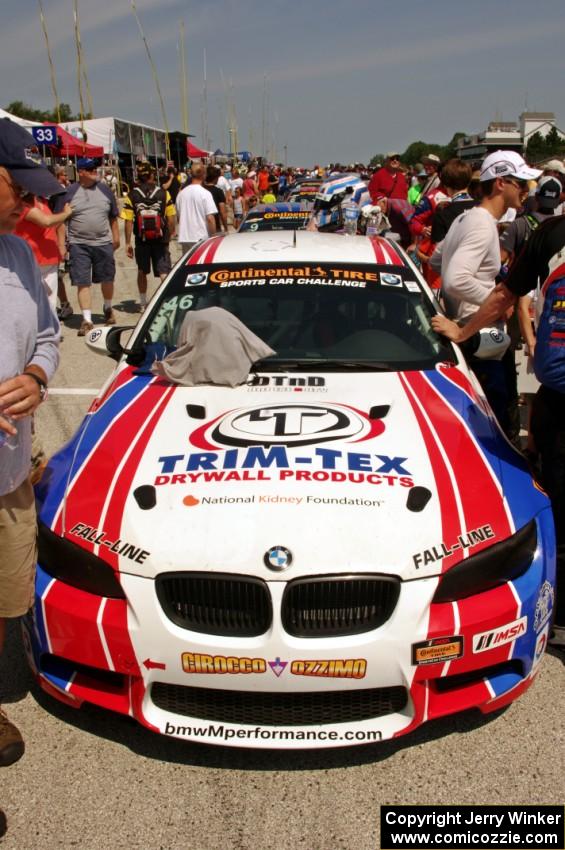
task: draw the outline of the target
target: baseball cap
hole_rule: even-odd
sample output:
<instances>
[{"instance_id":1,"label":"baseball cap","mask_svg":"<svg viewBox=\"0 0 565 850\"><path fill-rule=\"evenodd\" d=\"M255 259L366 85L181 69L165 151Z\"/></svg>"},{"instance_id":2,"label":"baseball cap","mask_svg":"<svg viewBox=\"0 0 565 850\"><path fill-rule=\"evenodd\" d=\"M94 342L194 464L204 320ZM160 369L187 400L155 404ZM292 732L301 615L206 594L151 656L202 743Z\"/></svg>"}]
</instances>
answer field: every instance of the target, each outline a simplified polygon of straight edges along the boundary
<instances>
[{"instance_id":1,"label":"baseball cap","mask_svg":"<svg viewBox=\"0 0 565 850\"><path fill-rule=\"evenodd\" d=\"M516 152L508 150L498 150L488 155L482 163L480 181L482 182L507 176L516 178L520 180L535 180L542 174L541 170L529 167L523 158Z\"/></svg>"},{"instance_id":2,"label":"baseball cap","mask_svg":"<svg viewBox=\"0 0 565 850\"><path fill-rule=\"evenodd\" d=\"M424 155L423 160L424 161L432 162L436 164L440 164L441 162L440 157L433 153L429 153Z\"/></svg>"},{"instance_id":3,"label":"baseball cap","mask_svg":"<svg viewBox=\"0 0 565 850\"><path fill-rule=\"evenodd\" d=\"M416 175L418 177L426 177L428 176L427 172L423 169L419 171L418 171Z\"/></svg>"},{"instance_id":4,"label":"baseball cap","mask_svg":"<svg viewBox=\"0 0 565 850\"><path fill-rule=\"evenodd\" d=\"M144 162L139 163L137 167L137 172L138 176L147 176L153 174L155 171L154 167L148 162Z\"/></svg>"},{"instance_id":5,"label":"baseball cap","mask_svg":"<svg viewBox=\"0 0 565 850\"><path fill-rule=\"evenodd\" d=\"M390 160L391 159L396 159L394 158L400 159L400 154L395 151L391 151L393 152L388 152L386 155L386 159Z\"/></svg>"},{"instance_id":6,"label":"baseball cap","mask_svg":"<svg viewBox=\"0 0 565 850\"><path fill-rule=\"evenodd\" d=\"M77 169L82 170L87 170L97 168L98 164L96 160L90 157L85 157L77 159Z\"/></svg>"},{"instance_id":7,"label":"baseball cap","mask_svg":"<svg viewBox=\"0 0 565 850\"><path fill-rule=\"evenodd\" d=\"M250 178L252 178L256 176L256 172L252 170L253 171L249 171L247 175Z\"/></svg>"},{"instance_id":8,"label":"baseball cap","mask_svg":"<svg viewBox=\"0 0 565 850\"><path fill-rule=\"evenodd\" d=\"M556 171L564 175L565 175L565 166L562 161L558 159L554 159L544 164L544 170L551 170Z\"/></svg>"},{"instance_id":9,"label":"baseball cap","mask_svg":"<svg viewBox=\"0 0 565 850\"><path fill-rule=\"evenodd\" d=\"M540 206L544 208L553 209L559 204L562 187L560 182L556 177L546 176L540 179L536 191L536 195Z\"/></svg>"},{"instance_id":10,"label":"baseball cap","mask_svg":"<svg viewBox=\"0 0 565 850\"><path fill-rule=\"evenodd\" d=\"M17 184L30 193L42 197L46 197L66 191L47 168L38 152L36 142L32 135L22 127L9 119L0 119L0 165L6 168Z\"/></svg>"}]
</instances>

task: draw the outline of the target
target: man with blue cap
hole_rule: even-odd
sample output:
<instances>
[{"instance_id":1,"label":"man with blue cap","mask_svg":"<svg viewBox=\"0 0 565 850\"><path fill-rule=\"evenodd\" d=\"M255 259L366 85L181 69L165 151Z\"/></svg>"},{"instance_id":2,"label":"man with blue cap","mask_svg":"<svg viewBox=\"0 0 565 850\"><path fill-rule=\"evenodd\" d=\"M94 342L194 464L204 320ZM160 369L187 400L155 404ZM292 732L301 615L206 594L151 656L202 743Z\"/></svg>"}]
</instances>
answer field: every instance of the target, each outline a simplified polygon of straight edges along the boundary
<instances>
[{"instance_id":1,"label":"man with blue cap","mask_svg":"<svg viewBox=\"0 0 565 850\"><path fill-rule=\"evenodd\" d=\"M37 529L34 495L29 479L31 454L31 416L46 396L49 382L56 370L59 360L59 323L50 306L39 268L28 244L12 233L26 207L32 207L35 196L47 197L61 192L61 186L42 161L33 138L26 130L8 119L0 119L0 653L3 649L6 621L26 614L33 603ZM0 708L0 767L9 765L21 757L24 751L24 742L19 731Z\"/></svg>"}]
</instances>

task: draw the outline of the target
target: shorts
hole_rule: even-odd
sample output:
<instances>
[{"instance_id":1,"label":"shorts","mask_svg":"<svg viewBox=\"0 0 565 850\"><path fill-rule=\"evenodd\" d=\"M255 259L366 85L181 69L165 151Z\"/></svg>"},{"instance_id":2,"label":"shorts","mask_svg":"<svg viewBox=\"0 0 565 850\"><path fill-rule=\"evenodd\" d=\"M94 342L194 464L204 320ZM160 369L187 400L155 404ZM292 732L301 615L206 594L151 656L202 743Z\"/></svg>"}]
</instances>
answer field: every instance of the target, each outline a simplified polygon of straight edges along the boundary
<instances>
[{"instance_id":1,"label":"shorts","mask_svg":"<svg viewBox=\"0 0 565 850\"><path fill-rule=\"evenodd\" d=\"M171 270L171 259L168 243L156 241L150 242L136 242L135 247L135 259L138 269L146 275L150 273L152 266L154 276L158 277L162 275L167 275Z\"/></svg>"},{"instance_id":2,"label":"shorts","mask_svg":"<svg viewBox=\"0 0 565 850\"><path fill-rule=\"evenodd\" d=\"M30 482L26 479L15 491L0 497L0 618L14 618L26 614L33 602L34 592L35 568L37 556L37 525L34 492Z\"/></svg>"},{"instance_id":3,"label":"shorts","mask_svg":"<svg viewBox=\"0 0 565 850\"><path fill-rule=\"evenodd\" d=\"M111 243L94 246L83 244L70 244L69 251L71 284L77 286L89 286L93 283L113 282L115 277L115 264L113 247Z\"/></svg>"}]
</instances>

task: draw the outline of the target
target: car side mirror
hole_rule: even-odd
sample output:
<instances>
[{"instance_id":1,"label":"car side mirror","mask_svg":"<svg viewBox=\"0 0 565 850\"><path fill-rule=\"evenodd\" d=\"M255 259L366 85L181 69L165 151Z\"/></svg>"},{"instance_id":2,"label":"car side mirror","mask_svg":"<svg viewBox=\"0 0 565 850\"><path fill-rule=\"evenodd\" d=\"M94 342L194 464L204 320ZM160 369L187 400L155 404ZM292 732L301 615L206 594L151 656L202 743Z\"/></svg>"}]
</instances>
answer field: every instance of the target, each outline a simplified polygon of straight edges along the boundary
<instances>
[{"instance_id":1,"label":"car side mirror","mask_svg":"<svg viewBox=\"0 0 565 850\"><path fill-rule=\"evenodd\" d=\"M121 339L122 335L127 331L131 333L135 327L131 326L107 326L95 328L88 332L85 338L85 342L89 349L98 354L110 357L118 361L126 350Z\"/></svg>"}]
</instances>

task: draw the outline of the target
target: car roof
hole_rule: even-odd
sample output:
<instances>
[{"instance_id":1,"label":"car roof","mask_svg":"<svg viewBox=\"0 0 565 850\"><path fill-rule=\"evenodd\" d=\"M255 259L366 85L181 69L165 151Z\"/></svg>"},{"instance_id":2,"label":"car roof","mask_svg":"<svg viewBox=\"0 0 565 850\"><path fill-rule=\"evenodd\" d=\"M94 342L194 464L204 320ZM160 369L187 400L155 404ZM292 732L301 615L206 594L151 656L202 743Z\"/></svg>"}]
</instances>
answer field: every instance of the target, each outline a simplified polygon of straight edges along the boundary
<instances>
[{"instance_id":1,"label":"car roof","mask_svg":"<svg viewBox=\"0 0 565 850\"><path fill-rule=\"evenodd\" d=\"M344 263L387 265L401 267L407 266L403 253L396 244L382 237L348 236L332 233L324 233L298 230L294 231L275 231L241 232L215 236L197 245L187 261L187 265L215 263L284 263L288 265L300 262L336 263L338 268Z\"/></svg>"}]
</instances>

